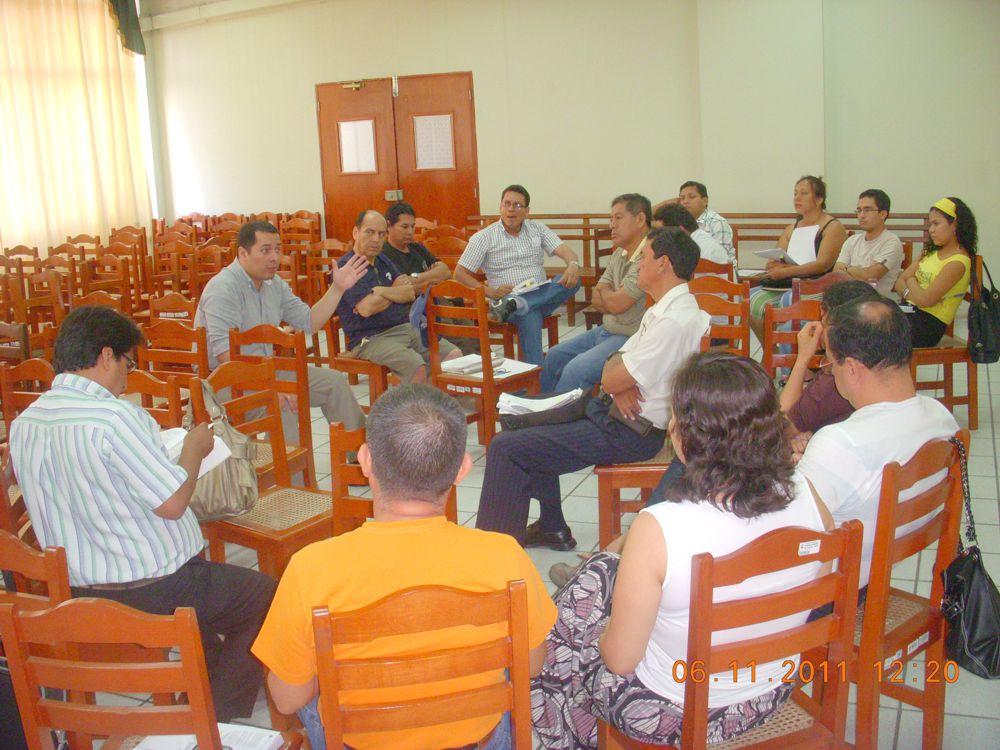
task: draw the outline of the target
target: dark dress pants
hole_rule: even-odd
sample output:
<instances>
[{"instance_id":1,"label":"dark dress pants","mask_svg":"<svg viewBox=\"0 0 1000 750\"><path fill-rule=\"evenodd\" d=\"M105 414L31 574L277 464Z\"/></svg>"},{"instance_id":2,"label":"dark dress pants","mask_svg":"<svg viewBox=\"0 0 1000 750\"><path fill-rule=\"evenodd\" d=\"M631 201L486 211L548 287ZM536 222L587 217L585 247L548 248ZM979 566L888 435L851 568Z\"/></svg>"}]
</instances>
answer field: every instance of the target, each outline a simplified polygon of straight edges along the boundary
<instances>
[{"instance_id":1,"label":"dark dress pants","mask_svg":"<svg viewBox=\"0 0 1000 750\"><path fill-rule=\"evenodd\" d=\"M592 399L587 406L586 416L578 421L502 432L495 436L488 449L487 461L476 525L479 529L504 532L523 542L531 497L538 499L542 506L542 529L552 531L566 525L562 518L559 476L596 464L626 463L651 459L662 447L665 435L664 430L655 430L643 437L610 416L608 403L600 399Z\"/></svg>"},{"instance_id":2,"label":"dark dress pants","mask_svg":"<svg viewBox=\"0 0 1000 750\"><path fill-rule=\"evenodd\" d=\"M110 599L150 614L173 614L175 607L192 607L196 611L213 699L218 721L228 722L237 717L251 716L263 677L262 666L249 650L258 633L275 592L276 582L270 577L243 567L206 561L195 556L171 575L142 587L115 590L75 587L71 591L75 597L98 597Z\"/></svg>"}]
</instances>

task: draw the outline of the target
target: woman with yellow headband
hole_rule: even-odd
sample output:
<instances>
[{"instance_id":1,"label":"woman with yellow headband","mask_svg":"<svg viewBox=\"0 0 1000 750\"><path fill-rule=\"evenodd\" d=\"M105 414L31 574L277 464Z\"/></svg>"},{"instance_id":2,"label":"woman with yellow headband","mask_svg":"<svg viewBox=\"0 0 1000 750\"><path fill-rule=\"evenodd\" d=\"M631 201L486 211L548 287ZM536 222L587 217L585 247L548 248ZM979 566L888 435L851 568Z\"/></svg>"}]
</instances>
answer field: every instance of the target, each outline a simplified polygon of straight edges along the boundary
<instances>
[{"instance_id":1,"label":"woman with yellow headband","mask_svg":"<svg viewBox=\"0 0 1000 750\"><path fill-rule=\"evenodd\" d=\"M899 294L911 325L911 339L914 347L928 347L937 345L954 318L958 307L969 286L971 264L977 248L977 227L974 215L963 201L955 197L939 199L929 210L928 223L929 242L923 254L902 273L897 280L894 289ZM908 312L906 306L913 306Z\"/></svg>"}]
</instances>

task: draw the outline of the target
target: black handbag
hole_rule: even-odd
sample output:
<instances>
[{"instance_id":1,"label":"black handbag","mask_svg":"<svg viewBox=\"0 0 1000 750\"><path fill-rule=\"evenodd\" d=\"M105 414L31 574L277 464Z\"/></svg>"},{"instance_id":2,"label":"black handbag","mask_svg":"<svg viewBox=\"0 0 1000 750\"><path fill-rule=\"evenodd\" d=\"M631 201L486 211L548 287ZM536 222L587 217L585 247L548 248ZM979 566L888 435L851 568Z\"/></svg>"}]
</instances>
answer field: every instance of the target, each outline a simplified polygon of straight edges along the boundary
<instances>
[{"instance_id":1,"label":"black handbag","mask_svg":"<svg viewBox=\"0 0 1000 750\"><path fill-rule=\"evenodd\" d=\"M568 403L542 411L519 414L499 414L499 421L503 430L515 430L544 425L565 423L579 420L585 416L587 404L591 397L590 391L584 391L579 397ZM551 398L554 394L543 394L536 396L525 396L524 398L533 400Z\"/></svg>"},{"instance_id":2,"label":"black handbag","mask_svg":"<svg viewBox=\"0 0 1000 750\"><path fill-rule=\"evenodd\" d=\"M965 449L961 441L951 438L958 449L962 476L967 527L965 536L970 545L964 548L960 538L957 556L942 573L944 588L942 603L942 613L949 625L945 641L945 653L961 667L981 677L988 679L1000 679L1000 593L985 569L977 542L969 489Z\"/></svg>"},{"instance_id":3,"label":"black handbag","mask_svg":"<svg viewBox=\"0 0 1000 750\"><path fill-rule=\"evenodd\" d=\"M968 346L971 360L976 363L992 364L1000 360L1000 293L994 286L990 272L984 263L983 268L989 280L989 291L976 274L974 260L971 269L971 284L975 297L970 306L968 317Z\"/></svg>"}]
</instances>

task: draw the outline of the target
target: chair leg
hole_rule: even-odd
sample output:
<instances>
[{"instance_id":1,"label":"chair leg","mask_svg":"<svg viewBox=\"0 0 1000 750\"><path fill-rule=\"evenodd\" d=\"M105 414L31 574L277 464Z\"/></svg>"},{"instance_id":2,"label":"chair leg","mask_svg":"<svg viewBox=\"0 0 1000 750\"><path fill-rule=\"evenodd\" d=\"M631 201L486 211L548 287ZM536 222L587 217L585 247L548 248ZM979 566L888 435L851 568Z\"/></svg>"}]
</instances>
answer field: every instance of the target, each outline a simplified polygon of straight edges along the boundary
<instances>
[{"instance_id":1,"label":"chair leg","mask_svg":"<svg viewBox=\"0 0 1000 750\"><path fill-rule=\"evenodd\" d=\"M943 741L943 730L946 690L947 684L940 672L932 683L925 680L923 692L923 721L922 746L923 750L941 750ZM946 658L942 633L941 639L931 645L925 653L925 664L933 663L944 666Z\"/></svg>"},{"instance_id":2,"label":"chair leg","mask_svg":"<svg viewBox=\"0 0 1000 750\"><path fill-rule=\"evenodd\" d=\"M611 478L605 474L598 474L598 510L599 532L599 548L604 550L614 537L614 513L613 509L615 504L613 498L614 491L612 487Z\"/></svg>"},{"instance_id":3,"label":"chair leg","mask_svg":"<svg viewBox=\"0 0 1000 750\"><path fill-rule=\"evenodd\" d=\"M966 360L967 374L968 423L970 430L978 430L978 365L970 360Z\"/></svg>"},{"instance_id":4,"label":"chair leg","mask_svg":"<svg viewBox=\"0 0 1000 750\"><path fill-rule=\"evenodd\" d=\"M866 668L858 663L857 686L856 728L855 745L858 750L878 750L879 710L880 690L875 681L875 676L871 668Z\"/></svg>"}]
</instances>

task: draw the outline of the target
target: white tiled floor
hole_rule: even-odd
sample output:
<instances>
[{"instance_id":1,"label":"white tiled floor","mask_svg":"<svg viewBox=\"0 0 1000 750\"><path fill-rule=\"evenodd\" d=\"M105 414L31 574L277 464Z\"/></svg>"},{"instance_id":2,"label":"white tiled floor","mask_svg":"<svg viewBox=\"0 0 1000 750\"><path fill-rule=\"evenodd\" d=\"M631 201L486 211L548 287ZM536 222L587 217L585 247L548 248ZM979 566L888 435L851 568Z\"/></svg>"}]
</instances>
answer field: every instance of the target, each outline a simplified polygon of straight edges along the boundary
<instances>
[{"instance_id":1,"label":"white tiled floor","mask_svg":"<svg viewBox=\"0 0 1000 750\"><path fill-rule=\"evenodd\" d=\"M997 428L1000 424L1000 366L979 366L980 426L973 434L971 447L970 480L980 544L987 567L995 581L1000 581L1000 523L997 449L1000 444ZM963 671L957 682L948 686L944 746L946 750L986 750L1000 747L1000 681L986 681ZM578 550L563 553L536 549L527 550L547 583L549 567L556 562L578 563L577 553L597 549L597 479L589 469L563 477L564 505L567 519L578 542ZM880 715L879 750L909 750L920 746L921 713L890 699L882 699ZM476 465L458 489L459 522L474 526L485 463L485 451L476 441L475 425L470 425L468 449ZM901 563L895 572L894 583L918 592L928 589L930 582L930 561L921 556ZM317 408L314 412L314 434L317 463L329 467L328 430ZM231 547L229 562L255 566L256 560L249 550ZM261 697L252 718L247 723L270 726L266 705ZM583 331L582 316L576 328L568 328L564 313L559 337L564 340ZM910 667L905 679L922 679L922 663ZM363 384L354 389L359 401L367 403L367 387ZM853 741L853 687L852 704L848 722L848 739ZM967 412L960 407L955 417L963 426L967 424ZM319 477L321 486L329 489L329 475ZM537 517L537 505L533 504L532 518ZM991 391L995 385L999 391L996 398Z\"/></svg>"}]
</instances>

